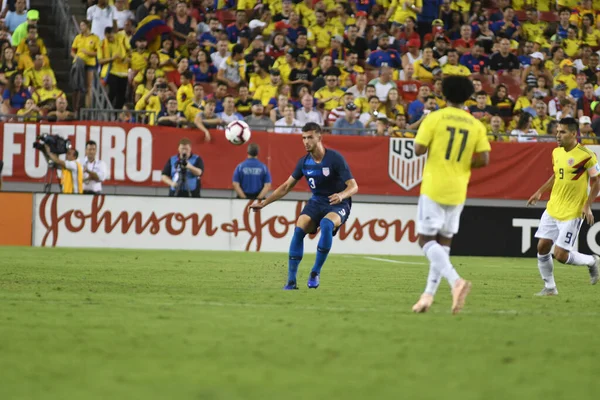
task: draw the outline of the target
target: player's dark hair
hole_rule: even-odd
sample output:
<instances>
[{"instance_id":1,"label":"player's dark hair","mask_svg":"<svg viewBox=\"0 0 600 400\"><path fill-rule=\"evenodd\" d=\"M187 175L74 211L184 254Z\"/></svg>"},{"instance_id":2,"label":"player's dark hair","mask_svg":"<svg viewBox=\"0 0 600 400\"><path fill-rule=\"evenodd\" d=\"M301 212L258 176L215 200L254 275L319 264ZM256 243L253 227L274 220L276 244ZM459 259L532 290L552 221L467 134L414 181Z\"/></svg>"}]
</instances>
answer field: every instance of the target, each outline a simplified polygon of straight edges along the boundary
<instances>
[{"instance_id":1,"label":"player's dark hair","mask_svg":"<svg viewBox=\"0 0 600 400\"><path fill-rule=\"evenodd\" d=\"M474 92L474 87L471 81L468 77L460 76L449 76L444 78L442 82L442 92L447 101L454 104L462 104L470 98Z\"/></svg>"},{"instance_id":2,"label":"player's dark hair","mask_svg":"<svg viewBox=\"0 0 600 400\"><path fill-rule=\"evenodd\" d=\"M476 97L483 96L485 96L487 99L487 92L486 92L482 90L480 92L479 90L476 94L475 92Z\"/></svg>"},{"instance_id":3,"label":"player's dark hair","mask_svg":"<svg viewBox=\"0 0 600 400\"><path fill-rule=\"evenodd\" d=\"M321 126L319 124L312 122L308 122L310 123L306 123L302 129L302 132L305 132L314 131L319 134L323 133L322 132Z\"/></svg>"},{"instance_id":4,"label":"player's dark hair","mask_svg":"<svg viewBox=\"0 0 600 400\"><path fill-rule=\"evenodd\" d=\"M566 126L567 130L570 132L577 132L578 130L578 123L576 119L571 117L566 117L568 118L564 118L559 121L559 124L562 125Z\"/></svg>"},{"instance_id":5,"label":"player's dark hair","mask_svg":"<svg viewBox=\"0 0 600 400\"><path fill-rule=\"evenodd\" d=\"M97 143L95 141L91 140L90 140L86 142L86 149L87 147L88 146L97 146Z\"/></svg>"},{"instance_id":6,"label":"player's dark hair","mask_svg":"<svg viewBox=\"0 0 600 400\"><path fill-rule=\"evenodd\" d=\"M252 157L256 157L259 153L259 148L258 144L254 143L250 143L248 147L247 154Z\"/></svg>"}]
</instances>

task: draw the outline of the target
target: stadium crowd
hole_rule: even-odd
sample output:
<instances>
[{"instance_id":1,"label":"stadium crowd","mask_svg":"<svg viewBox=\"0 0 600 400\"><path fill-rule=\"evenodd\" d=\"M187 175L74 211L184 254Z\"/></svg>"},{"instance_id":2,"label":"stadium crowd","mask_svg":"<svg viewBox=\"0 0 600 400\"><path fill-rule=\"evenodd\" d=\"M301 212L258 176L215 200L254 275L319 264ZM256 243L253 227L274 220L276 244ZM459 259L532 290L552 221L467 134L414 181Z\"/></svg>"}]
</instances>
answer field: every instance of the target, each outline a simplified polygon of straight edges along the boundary
<instances>
[{"instance_id":1,"label":"stadium crowd","mask_svg":"<svg viewBox=\"0 0 600 400\"><path fill-rule=\"evenodd\" d=\"M129 0L88 1L87 20L80 23L81 32L72 44L72 53L86 71L82 94L91 87L93 70L98 70L114 108L123 109L119 120L134 121L133 110L153 112L147 123L201 129L210 141L209 129L223 127L231 121L243 119L253 128L295 134L305 122L315 122L328 126L333 134L352 134L412 137L427 114L446 105L441 92L441 78L451 75L471 76L477 92L464 107L487 125L491 140L532 141L554 133L557 120L570 115L579 119L582 136L592 137L583 143L596 143L593 137L600 134L600 0L461 0L190 0ZM38 12L24 10L26 0L14 0L17 11L8 11L1 31L5 38L13 34L12 45L4 38L0 74L0 83L6 85L2 112L14 111L30 116L40 110L49 98L65 97L57 89L42 40L35 30ZM15 23L13 14L26 15L26 34L15 43ZM158 33L155 39L135 34L152 26ZM91 90L86 91L83 104L91 105ZM74 107L76 112L81 100L75 94ZM63 112L67 102L60 101Z\"/></svg>"}]
</instances>

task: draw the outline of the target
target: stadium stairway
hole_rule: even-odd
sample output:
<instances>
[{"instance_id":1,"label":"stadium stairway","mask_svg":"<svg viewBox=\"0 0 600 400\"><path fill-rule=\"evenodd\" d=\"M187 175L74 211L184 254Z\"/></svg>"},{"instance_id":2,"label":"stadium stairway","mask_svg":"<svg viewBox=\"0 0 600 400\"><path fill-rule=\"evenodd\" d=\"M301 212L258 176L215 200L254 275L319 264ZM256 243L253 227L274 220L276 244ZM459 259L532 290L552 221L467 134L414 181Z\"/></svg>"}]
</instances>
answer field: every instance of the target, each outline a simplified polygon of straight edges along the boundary
<instances>
[{"instance_id":1,"label":"stadium stairway","mask_svg":"<svg viewBox=\"0 0 600 400\"><path fill-rule=\"evenodd\" d=\"M40 20L38 23L38 34L43 40L47 48L51 66L56 76L58 87L66 93L70 98L69 74L71 63L69 52L70 45L69 38L62 38L56 28L57 23L54 19L51 2L42 0L30 0L30 9L35 9L39 11L40 15ZM60 0L68 3L70 8L71 13L79 22L85 17L86 9L86 5L79 0Z\"/></svg>"}]
</instances>

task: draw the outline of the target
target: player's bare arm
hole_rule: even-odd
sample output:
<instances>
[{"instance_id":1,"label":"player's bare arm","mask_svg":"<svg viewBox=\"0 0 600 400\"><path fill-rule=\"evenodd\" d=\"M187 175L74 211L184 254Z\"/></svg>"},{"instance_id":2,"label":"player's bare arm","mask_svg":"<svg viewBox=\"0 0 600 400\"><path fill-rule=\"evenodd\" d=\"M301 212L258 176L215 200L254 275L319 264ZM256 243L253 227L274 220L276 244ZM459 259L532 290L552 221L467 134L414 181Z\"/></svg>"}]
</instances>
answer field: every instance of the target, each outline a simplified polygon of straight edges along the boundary
<instances>
[{"instance_id":1,"label":"player's bare arm","mask_svg":"<svg viewBox=\"0 0 600 400\"><path fill-rule=\"evenodd\" d=\"M482 168L488 165L489 163L489 152L482 152L478 153L474 153L473 156L471 164L471 168L473 169Z\"/></svg>"},{"instance_id":2,"label":"player's bare arm","mask_svg":"<svg viewBox=\"0 0 600 400\"><path fill-rule=\"evenodd\" d=\"M414 148L415 154L418 156L426 154L428 150L428 147L424 145L417 143L415 143Z\"/></svg>"},{"instance_id":3,"label":"player's bare arm","mask_svg":"<svg viewBox=\"0 0 600 400\"><path fill-rule=\"evenodd\" d=\"M249 207L255 211L257 211L278 200L285 196L294 188L298 181L291 176L290 176L286 182L281 185L267 198L264 201L256 203Z\"/></svg>"},{"instance_id":4,"label":"player's bare arm","mask_svg":"<svg viewBox=\"0 0 600 400\"><path fill-rule=\"evenodd\" d=\"M582 214L582 218L585 218L586 222L590 225L594 225L594 217L591 208L592 204L597 197L599 193L600 189L600 181L599 176L590 177L589 184L590 182L590 191L586 202L583 208Z\"/></svg>"},{"instance_id":5,"label":"player's bare arm","mask_svg":"<svg viewBox=\"0 0 600 400\"><path fill-rule=\"evenodd\" d=\"M536 204L540 199L543 194L548 191L553 187L555 179L555 175L552 175L535 193L531 196L527 202L527 206L531 206Z\"/></svg>"},{"instance_id":6,"label":"player's bare arm","mask_svg":"<svg viewBox=\"0 0 600 400\"><path fill-rule=\"evenodd\" d=\"M357 183L355 179L351 179L345 182L346 186L345 190L339 193L336 193L330 196L329 197L330 204L333 205L339 204L345 199L350 197L354 195L358 192L358 187Z\"/></svg>"}]
</instances>

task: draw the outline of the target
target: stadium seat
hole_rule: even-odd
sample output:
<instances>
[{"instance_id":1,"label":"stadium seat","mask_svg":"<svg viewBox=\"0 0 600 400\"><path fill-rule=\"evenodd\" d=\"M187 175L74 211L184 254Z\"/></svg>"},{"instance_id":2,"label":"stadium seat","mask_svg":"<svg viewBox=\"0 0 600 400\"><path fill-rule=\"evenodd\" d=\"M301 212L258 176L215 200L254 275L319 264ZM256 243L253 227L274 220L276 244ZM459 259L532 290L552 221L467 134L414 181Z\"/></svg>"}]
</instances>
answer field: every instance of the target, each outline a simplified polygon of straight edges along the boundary
<instances>
[{"instance_id":1,"label":"stadium seat","mask_svg":"<svg viewBox=\"0 0 600 400\"><path fill-rule=\"evenodd\" d=\"M515 15L520 22L526 21L527 20L526 11L522 10L518 10L520 11L515 11Z\"/></svg>"},{"instance_id":2,"label":"stadium seat","mask_svg":"<svg viewBox=\"0 0 600 400\"><path fill-rule=\"evenodd\" d=\"M216 16L223 25L224 27L230 24L231 23L235 22L235 13L230 10L226 9L224 10L217 10L216 12Z\"/></svg>"},{"instance_id":3,"label":"stadium seat","mask_svg":"<svg viewBox=\"0 0 600 400\"><path fill-rule=\"evenodd\" d=\"M214 88L212 84L210 83L201 83L202 88L203 86L204 91L204 95L206 96L213 93L214 92Z\"/></svg>"},{"instance_id":4,"label":"stadium seat","mask_svg":"<svg viewBox=\"0 0 600 400\"><path fill-rule=\"evenodd\" d=\"M549 23L556 22L559 20L557 14L551 11L543 11L541 12L540 13L540 20Z\"/></svg>"}]
</instances>

